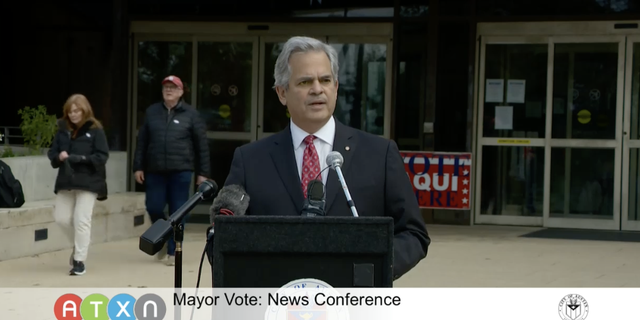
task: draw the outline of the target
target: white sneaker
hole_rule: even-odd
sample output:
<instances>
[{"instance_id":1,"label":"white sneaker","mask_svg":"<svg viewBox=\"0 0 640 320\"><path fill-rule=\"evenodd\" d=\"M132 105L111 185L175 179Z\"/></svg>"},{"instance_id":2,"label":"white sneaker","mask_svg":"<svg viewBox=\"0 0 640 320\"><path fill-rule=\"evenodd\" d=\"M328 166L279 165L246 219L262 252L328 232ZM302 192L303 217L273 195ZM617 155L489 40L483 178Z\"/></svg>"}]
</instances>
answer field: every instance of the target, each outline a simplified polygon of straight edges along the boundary
<instances>
[{"instance_id":1,"label":"white sneaker","mask_svg":"<svg viewBox=\"0 0 640 320\"><path fill-rule=\"evenodd\" d=\"M174 266L175 264L175 256L172 256L168 255L165 261L165 264L168 266Z\"/></svg>"},{"instance_id":2,"label":"white sneaker","mask_svg":"<svg viewBox=\"0 0 640 320\"><path fill-rule=\"evenodd\" d=\"M162 261L166 259L167 255L167 247L166 245L155 255L155 259L158 261Z\"/></svg>"}]
</instances>

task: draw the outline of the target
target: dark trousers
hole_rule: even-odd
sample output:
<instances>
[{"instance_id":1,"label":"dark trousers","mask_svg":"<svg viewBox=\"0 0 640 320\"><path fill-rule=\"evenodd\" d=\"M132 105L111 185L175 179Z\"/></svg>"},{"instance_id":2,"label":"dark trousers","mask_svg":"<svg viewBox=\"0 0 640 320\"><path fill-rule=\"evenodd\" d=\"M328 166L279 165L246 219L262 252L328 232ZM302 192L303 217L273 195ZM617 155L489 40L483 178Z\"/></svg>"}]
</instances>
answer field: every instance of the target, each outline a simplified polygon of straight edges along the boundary
<instances>
[{"instance_id":1,"label":"dark trousers","mask_svg":"<svg viewBox=\"0 0 640 320\"><path fill-rule=\"evenodd\" d=\"M169 216L177 210L189 199L190 195L189 191L193 173L192 171L180 171L182 172L160 173L145 173L145 179L146 209L150 217L152 223L165 218L164 211L165 206L168 204L169 208ZM175 249L176 245L172 234L167 243L167 253L170 255L175 255ZM186 224L188 216L186 214L181 223Z\"/></svg>"}]
</instances>

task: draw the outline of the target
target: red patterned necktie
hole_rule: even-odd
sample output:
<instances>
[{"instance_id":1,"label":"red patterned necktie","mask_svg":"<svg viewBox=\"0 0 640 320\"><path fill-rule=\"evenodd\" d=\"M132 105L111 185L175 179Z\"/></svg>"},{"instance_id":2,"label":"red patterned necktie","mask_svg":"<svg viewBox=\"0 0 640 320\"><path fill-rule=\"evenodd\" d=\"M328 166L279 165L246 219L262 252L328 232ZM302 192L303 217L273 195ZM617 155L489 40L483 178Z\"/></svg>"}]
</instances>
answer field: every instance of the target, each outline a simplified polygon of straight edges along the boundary
<instances>
[{"instance_id":1,"label":"red patterned necktie","mask_svg":"<svg viewBox=\"0 0 640 320\"><path fill-rule=\"evenodd\" d=\"M308 183L313 180L317 178L320 171L320 166L318 154L314 145L313 141L316 137L312 135L308 135L304 140L306 147L303 154L302 168L301 183L302 188L304 197L307 198L307 191Z\"/></svg>"}]
</instances>

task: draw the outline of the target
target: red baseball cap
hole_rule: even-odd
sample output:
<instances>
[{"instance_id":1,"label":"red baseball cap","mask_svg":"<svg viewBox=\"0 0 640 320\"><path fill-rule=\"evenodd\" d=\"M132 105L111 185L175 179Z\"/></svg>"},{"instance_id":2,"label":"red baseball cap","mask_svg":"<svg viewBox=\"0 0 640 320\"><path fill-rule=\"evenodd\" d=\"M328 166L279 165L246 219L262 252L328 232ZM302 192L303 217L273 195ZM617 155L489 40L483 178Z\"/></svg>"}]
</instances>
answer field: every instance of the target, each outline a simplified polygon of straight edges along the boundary
<instances>
[{"instance_id":1,"label":"red baseball cap","mask_svg":"<svg viewBox=\"0 0 640 320\"><path fill-rule=\"evenodd\" d=\"M168 76L162 81L163 86L166 82L170 82L174 84L181 89L183 89L183 84L180 78L176 76L172 75Z\"/></svg>"}]
</instances>

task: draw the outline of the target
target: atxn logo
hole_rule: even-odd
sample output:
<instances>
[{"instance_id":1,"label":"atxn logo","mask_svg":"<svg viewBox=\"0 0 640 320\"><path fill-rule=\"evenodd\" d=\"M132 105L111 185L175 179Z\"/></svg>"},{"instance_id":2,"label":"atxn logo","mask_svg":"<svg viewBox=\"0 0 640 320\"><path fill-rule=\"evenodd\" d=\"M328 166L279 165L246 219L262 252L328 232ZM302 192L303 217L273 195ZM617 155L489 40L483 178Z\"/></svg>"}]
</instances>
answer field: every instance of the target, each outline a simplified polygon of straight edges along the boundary
<instances>
[{"instance_id":1,"label":"atxn logo","mask_svg":"<svg viewBox=\"0 0 640 320\"><path fill-rule=\"evenodd\" d=\"M163 320L167 312L167 308L162 298L154 294L145 294L136 300L132 295L122 293L117 295L110 299L101 294L92 294L83 299L74 294L66 294L58 298L54 306L54 313L57 320Z\"/></svg>"}]
</instances>

